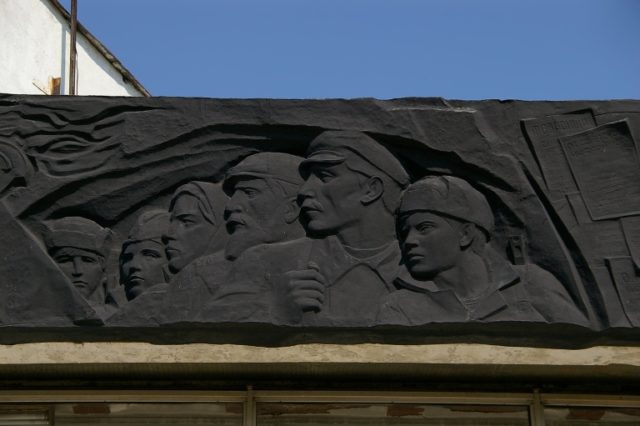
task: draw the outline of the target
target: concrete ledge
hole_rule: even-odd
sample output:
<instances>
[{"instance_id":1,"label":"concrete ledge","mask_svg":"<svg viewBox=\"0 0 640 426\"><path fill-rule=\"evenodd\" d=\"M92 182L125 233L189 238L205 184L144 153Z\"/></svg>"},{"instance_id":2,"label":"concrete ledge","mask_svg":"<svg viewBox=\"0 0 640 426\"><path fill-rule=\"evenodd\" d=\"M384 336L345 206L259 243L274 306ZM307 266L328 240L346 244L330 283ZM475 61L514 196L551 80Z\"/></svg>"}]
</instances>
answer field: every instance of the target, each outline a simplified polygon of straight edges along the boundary
<instances>
[{"instance_id":1,"label":"concrete ledge","mask_svg":"<svg viewBox=\"0 0 640 426\"><path fill-rule=\"evenodd\" d=\"M472 344L396 345L374 344L341 345L333 344L310 344L271 348L237 345L190 344L180 345L157 345L148 343L114 342L71 343L67 342L52 342L9 345L0 345L0 364L26 365L41 364L125 364L148 363L222 363L244 364L261 363L383 363L503 365L508 364L558 366L604 366L621 364L640 368L640 347L600 346L576 350L518 347Z\"/></svg>"},{"instance_id":2,"label":"concrete ledge","mask_svg":"<svg viewBox=\"0 0 640 426\"><path fill-rule=\"evenodd\" d=\"M640 347L601 346L576 350L512 347L475 344L400 345L368 344L349 345L311 344L273 348L233 345L190 344L186 345L157 345L146 343L78 343L56 342L0 346L0 373L6 380L24 378L52 379L113 378L132 379L136 378L163 379L232 379L300 380L304 378L320 379L330 377L339 377L343 379L396 380L439 380L448 379L534 380L553 381L580 380L600 380L638 383L640 378Z\"/></svg>"}]
</instances>

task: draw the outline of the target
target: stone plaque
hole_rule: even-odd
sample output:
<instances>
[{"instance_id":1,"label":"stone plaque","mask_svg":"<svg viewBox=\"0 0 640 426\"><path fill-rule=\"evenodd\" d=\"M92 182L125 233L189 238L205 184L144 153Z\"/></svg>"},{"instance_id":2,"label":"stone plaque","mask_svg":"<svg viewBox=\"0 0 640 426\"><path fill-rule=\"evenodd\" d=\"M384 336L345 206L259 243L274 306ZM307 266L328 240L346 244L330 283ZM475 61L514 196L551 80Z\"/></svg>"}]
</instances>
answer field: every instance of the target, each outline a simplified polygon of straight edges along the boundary
<instances>
[{"instance_id":1,"label":"stone plaque","mask_svg":"<svg viewBox=\"0 0 640 426\"><path fill-rule=\"evenodd\" d=\"M318 341L412 343L449 341L572 347L604 342L638 342L637 267L637 216L640 211L640 170L635 142L626 121L607 120L631 110L629 121L639 118L640 102L550 102L447 101L435 98L387 100L235 100L154 98L48 97L0 95L0 302L1 342L6 343L45 340L140 340L169 343L216 342L273 345Z\"/></svg>"},{"instance_id":2,"label":"stone plaque","mask_svg":"<svg viewBox=\"0 0 640 426\"><path fill-rule=\"evenodd\" d=\"M546 117L542 118L523 120L527 135L532 142L548 188L553 191L570 192L575 191L576 185L567 166L567 161L562 150L559 137L581 132L592 128L596 125L591 111L587 111Z\"/></svg>"},{"instance_id":3,"label":"stone plaque","mask_svg":"<svg viewBox=\"0 0 640 426\"><path fill-rule=\"evenodd\" d=\"M640 163L638 151L626 121L620 121L600 126L595 129L562 138L562 145L569 160L572 172L583 195L586 205L593 220L605 219L640 214Z\"/></svg>"}]
</instances>

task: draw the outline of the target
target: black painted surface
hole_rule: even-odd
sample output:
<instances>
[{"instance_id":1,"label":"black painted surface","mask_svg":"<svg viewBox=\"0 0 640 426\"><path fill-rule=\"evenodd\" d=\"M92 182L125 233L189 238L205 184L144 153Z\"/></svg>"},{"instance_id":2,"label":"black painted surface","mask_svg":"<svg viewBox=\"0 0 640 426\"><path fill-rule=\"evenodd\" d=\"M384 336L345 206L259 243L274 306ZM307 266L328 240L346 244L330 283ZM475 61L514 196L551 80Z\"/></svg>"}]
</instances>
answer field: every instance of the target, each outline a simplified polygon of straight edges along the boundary
<instances>
[{"instance_id":1,"label":"black painted surface","mask_svg":"<svg viewBox=\"0 0 640 426\"><path fill-rule=\"evenodd\" d=\"M435 342L478 342L579 348L599 343L634 344L640 342L640 167L637 142L640 125L640 101L523 102L519 101L450 101L434 98L331 100L233 100L161 98L47 97L0 95L0 216L3 237L0 243L0 318L2 343L45 340L139 340L169 343L205 341L281 345L308 342L384 342L405 344Z\"/></svg>"}]
</instances>

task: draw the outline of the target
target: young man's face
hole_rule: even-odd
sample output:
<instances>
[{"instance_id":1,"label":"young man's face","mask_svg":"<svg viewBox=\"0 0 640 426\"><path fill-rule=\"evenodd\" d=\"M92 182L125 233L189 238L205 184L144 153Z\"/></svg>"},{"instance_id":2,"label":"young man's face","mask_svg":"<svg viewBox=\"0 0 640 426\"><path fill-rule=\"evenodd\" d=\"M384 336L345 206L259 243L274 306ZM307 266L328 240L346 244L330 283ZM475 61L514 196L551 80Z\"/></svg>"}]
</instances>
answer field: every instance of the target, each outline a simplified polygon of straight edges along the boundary
<instances>
[{"instance_id":1,"label":"young man's face","mask_svg":"<svg viewBox=\"0 0 640 426\"><path fill-rule=\"evenodd\" d=\"M362 186L361 182L365 177L349 169L345 162L336 164L319 162L309 164L305 172L305 181L298 192L298 200L301 210L302 223L310 234L327 235L338 234L346 228L356 226L360 220L364 206L361 202L362 195Z\"/></svg>"},{"instance_id":2,"label":"young man's face","mask_svg":"<svg viewBox=\"0 0 640 426\"><path fill-rule=\"evenodd\" d=\"M52 255L53 259L83 297L88 298L95 292L102 283L104 271L103 268L103 261L99 255L91 251L83 249L71 247L63 247L56 250Z\"/></svg>"},{"instance_id":3,"label":"young man's face","mask_svg":"<svg viewBox=\"0 0 640 426\"><path fill-rule=\"evenodd\" d=\"M163 271L167 264L167 260L164 249L164 245L159 242L151 240L146 240L128 244L125 248L121 256L121 263L120 267L121 275L120 280L124 285L126 295L128 300L131 300L138 296L148 288L156 284L163 283L165 279Z\"/></svg>"},{"instance_id":4,"label":"young man's face","mask_svg":"<svg viewBox=\"0 0 640 426\"><path fill-rule=\"evenodd\" d=\"M433 213L421 211L414 211L400 216L400 242L404 260L409 271L415 279L428 280L435 278L438 274L451 268L456 265L461 254L459 226L458 228L455 221L446 219Z\"/></svg>"},{"instance_id":5,"label":"young man's face","mask_svg":"<svg viewBox=\"0 0 640 426\"><path fill-rule=\"evenodd\" d=\"M199 202L197 198L189 194L181 194L175 201L171 212L169 227L167 233L164 237L165 243L165 250L169 263L169 267L173 273L180 271L192 261L205 254L208 247L217 230L217 226L206 220L199 206Z\"/></svg>"}]
</instances>

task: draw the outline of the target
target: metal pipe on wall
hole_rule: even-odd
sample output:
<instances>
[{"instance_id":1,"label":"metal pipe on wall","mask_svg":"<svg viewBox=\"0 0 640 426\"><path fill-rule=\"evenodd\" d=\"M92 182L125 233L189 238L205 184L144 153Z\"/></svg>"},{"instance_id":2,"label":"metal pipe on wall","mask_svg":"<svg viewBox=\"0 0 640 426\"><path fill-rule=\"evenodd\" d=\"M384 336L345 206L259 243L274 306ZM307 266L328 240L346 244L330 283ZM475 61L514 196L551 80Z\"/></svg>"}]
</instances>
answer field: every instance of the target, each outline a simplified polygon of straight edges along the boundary
<instances>
[{"instance_id":1,"label":"metal pipe on wall","mask_svg":"<svg viewBox=\"0 0 640 426\"><path fill-rule=\"evenodd\" d=\"M70 53L70 62L69 85L69 95L76 95L77 90L76 85L77 54L76 46L77 26L77 0L71 0L71 16Z\"/></svg>"}]
</instances>

